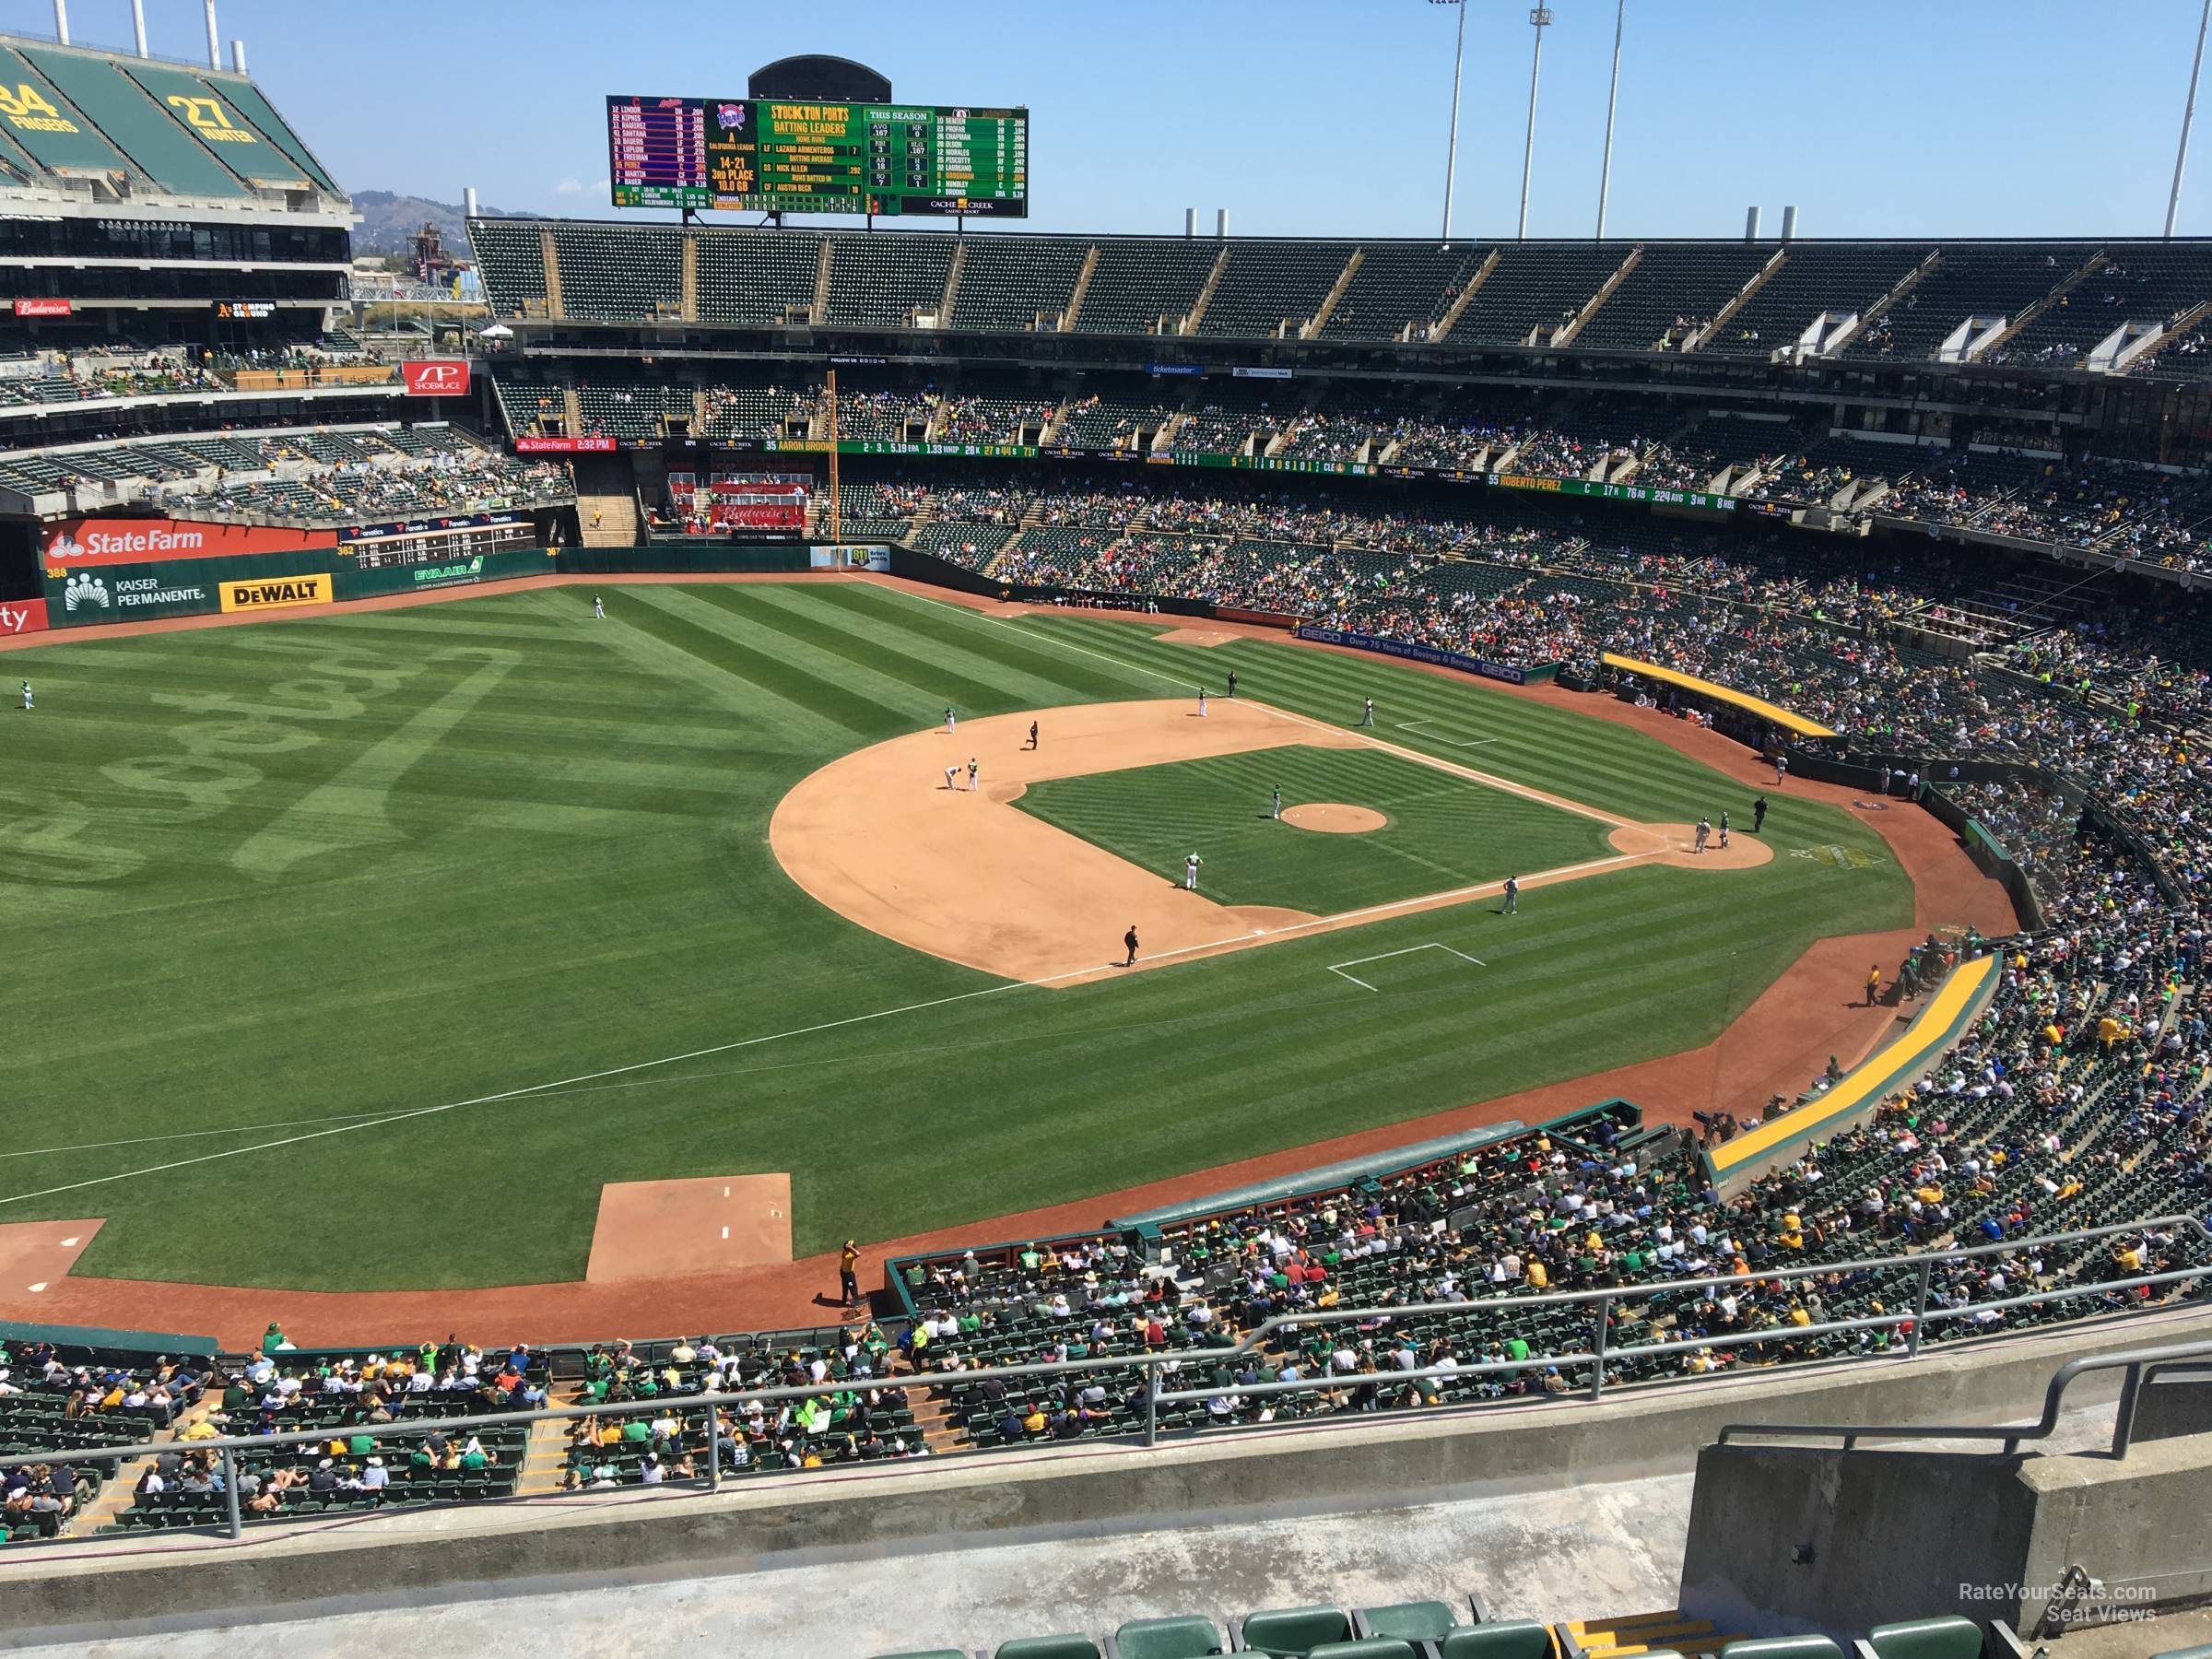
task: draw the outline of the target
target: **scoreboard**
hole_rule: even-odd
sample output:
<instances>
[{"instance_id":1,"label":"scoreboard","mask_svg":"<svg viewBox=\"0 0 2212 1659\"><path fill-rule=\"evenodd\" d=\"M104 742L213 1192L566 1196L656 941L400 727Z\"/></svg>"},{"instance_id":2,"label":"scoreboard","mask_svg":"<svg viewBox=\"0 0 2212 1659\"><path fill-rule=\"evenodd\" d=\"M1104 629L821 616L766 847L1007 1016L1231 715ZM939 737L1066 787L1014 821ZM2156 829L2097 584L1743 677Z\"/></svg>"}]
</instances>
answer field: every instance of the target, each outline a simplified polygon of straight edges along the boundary
<instances>
[{"instance_id":1,"label":"scoreboard","mask_svg":"<svg viewBox=\"0 0 2212 1659\"><path fill-rule=\"evenodd\" d=\"M610 97L606 100L613 206L783 212L1027 217L1028 110L735 99Z\"/></svg>"}]
</instances>

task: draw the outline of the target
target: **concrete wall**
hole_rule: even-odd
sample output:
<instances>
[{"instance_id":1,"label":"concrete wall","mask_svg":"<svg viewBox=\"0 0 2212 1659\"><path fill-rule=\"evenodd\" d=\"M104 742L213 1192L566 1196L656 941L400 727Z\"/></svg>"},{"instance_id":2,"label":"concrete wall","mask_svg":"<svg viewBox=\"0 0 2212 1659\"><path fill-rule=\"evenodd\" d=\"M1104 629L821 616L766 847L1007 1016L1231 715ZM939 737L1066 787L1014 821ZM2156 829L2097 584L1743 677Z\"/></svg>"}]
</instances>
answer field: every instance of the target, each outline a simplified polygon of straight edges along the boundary
<instances>
[{"instance_id":1,"label":"concrete wall","mask_svg":"<svg viewBox=\"0 0 2212 1659\"><path fill-rule=\"evenodd\" d=\"M2192 1605L2212 1593L2212 1533L2205 1498L2212 1487L2212 1435L2140 1445L2123 1461L2094 1453L2044 1456L1735 1444L1707 1446L1700 1456L1680 1593L1683 1610L1729 1628L1848 1635L1884 1622L1953 1613L2006 1622L2025 1636L2041 1617L2071 1568L2079 1567L2104 1586L2090 1613L2148 1614Z\"/></svg>"},{"instance_id":2,"label":"concrete wall","mask_svg":"<svg viewBox=\"0 0 2212 1659\"><path fill-rule=\"evenodd\" d=\"M237 1546L139 1535L122 1546L79 1545L12 1554L0 1576L0 1646L53 1641L149 1619L214 1621L218 1616L269 1617L303 1601L447 1598L574 1585L577 1576L736 1572L824 1552L950 1549L976 1542L1191 1526L1253 1515L1374 1512L1411 1502L1465 1500L1511 1490L1552 1490L1687 1469L1724 1424L1744 1421L1990 1421L2034 1415L2051 1371L2067 1356L2212 1335L2212 1314L2197 1311L1931 1355L1789 1372L1758 1371L1588 1402L1540 1404L1465 1415L1295 1425L1261 1436L1192 1440L1151 1450L1081 1444L886 1470L879 1465L743 1481L719 1497L677 1495L476 1506L284 1535L255 1528Z\"/></svg>"},{"instance_id":3,"label":"concrete wall","mask_svg":"<svg viewBox=\"0 0 2212 1659\"><path fill-rule=\"evenodd\" d=\"M2153 1381L2141 1389L2132 1437L2138 1441L2148 1441L2212 1431L2212 1378L2176 1377Z\"/></svg>"}]
</instances>

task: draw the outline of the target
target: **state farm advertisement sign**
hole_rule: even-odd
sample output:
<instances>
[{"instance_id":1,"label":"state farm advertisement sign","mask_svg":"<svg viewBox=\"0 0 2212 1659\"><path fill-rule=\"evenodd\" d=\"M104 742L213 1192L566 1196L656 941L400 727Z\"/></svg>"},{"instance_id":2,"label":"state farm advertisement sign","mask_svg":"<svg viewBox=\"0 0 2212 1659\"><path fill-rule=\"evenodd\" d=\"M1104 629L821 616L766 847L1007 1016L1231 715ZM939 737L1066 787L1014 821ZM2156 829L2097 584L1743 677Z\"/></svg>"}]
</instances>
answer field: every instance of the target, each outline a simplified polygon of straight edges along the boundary
<instances>
[{"instance_id":1,"label":"state farm advertisement sign","mask_svg":"<svg viewBox=\"0 0 2212 1659\"><path fill-rule=\"evenodd\" d=\"M149 519L90 518L61 521L49 529L42 548L43 564L53 573L83 567L155 562L175 559L218 558L243 554L265 554L335 547L338 539L335 531L293 530L234 524Z\"/></svg>"},{"instance_id":2,"label":"state farm advertisement sign","mask_svg":"<svg viewBox=\"0 0 2212 1659\"><path fill-rule=\"evenodd\" d=\"M515 438L514 446L517 453L614 452L618 446L615 438L605 436L570 437L564 436L525 436Z\"/></svg>"},{"instance_id":3,"label":"state farm advertisement sign","mask_svg":"<svg viewBox=\"0 0 2212 1659\"><path fill-rule=\"evenodd\" d=\"M73 301L65 298L19 298L13 300L14 314L18 317L67 317L73 314Z\"/></svg>"},{"instance_id":4,"label":"state farm advertisement sign","mask_svg":"<svg viewBox=\"0 0 2212 1659\"><path fill-rule=\"evenodd\" d=\"M470 365L465 360L425 360L402 363L406 394L411 396L453 396L466 394L470 387Z\"/></svg>"}]
</instances>

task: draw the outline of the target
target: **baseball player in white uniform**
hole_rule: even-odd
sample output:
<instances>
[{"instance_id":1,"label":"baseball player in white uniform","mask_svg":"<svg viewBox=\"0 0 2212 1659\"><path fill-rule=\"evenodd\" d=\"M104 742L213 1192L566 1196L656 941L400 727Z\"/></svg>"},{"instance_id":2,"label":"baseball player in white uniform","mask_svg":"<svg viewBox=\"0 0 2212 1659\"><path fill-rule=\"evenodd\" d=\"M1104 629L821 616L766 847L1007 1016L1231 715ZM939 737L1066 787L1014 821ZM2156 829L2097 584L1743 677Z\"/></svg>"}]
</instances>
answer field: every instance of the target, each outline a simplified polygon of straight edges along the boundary
<instances>
[{"instance_id":1,"label":"baseball player in white uniform","mask_svg":"<svg viewBox=\"0 0 2212 1659\"><path fill-rule=\"evenodd\" d=\"M1207 713L1206 705L1206 693L1204 688L1200 688L1197 694L1197 711L1199 718L1206 718Z\"/></svg>"},{"instance_id":2,"label":"baseball player in white uniform","mask_svg":"<svg viewBox=\"0 0 2212 1659\"><path fill-rule=\"evenodd\" d=\"M1272 818L1279 821L1282 817L1282 799L1280 788L1278 784L1272 789Z\"/></svg>"},{"instance_id":3,"label":"baseball player in white uniform","mask_svg":"<svg viewBox=\"0 0 2212 1659\"><path fill-rule=\"evenodd\" d=\"M946 787L949 790L957 790L959 766L956 763L948 766L945 769Z\"/></svg>"},{"instance_id":4,"label":"baseball player in white uniform","mask_svg":"<svg viewBox=\"0 0 2212 1659\"><path fill-rule=\"evenodd\" d=\"M1369 697L1363 700L1363 712L1360 724L1361 727L1372 727L1374 724L1372 698Z\"/></svg>"},{"instance_id":5,"label":"baseball player in white uniform","mask_svg":"<svg viewBox=\"0 0 2212 1659\"><path fill-rule=\"evenodd\" d=\"M1706 849L1711 831L1711 826L1708 819L1701 818L1696 825L1693 852L1701 854Z\"/></svg>"},{"instance_id":6,"label":"baseball player in white uniform","mask_svg":"<svg viewBox=\"0 0 2212 1659\"><path fill-rule=\"evenodd\" d=\"M604 619L605 614L603 601L600 596L594 594L594 614L595 619Z\"/></svg>"},{"instance_id":7,"label":"baseball player in white uniform","mask_svg":"<svg viewBox=\"0 0 2212 1659\"><path fill-rule=\"evenodd\" d=\"M1196 890L1198 882L1198 870L1205 861L1194 851L1187 855L1185 861L1185 876L1184 886L1186 890Z\"/></svg>"},{"instance_id":8,"label":"baseball player in white uniform","mask_svg":"<svg viewBox=\"0 0 2212 1659\"><path fill-rule=\"evenodd\" d=\"M945 727L947 735L952 735L956 727L956 714L953 707L947 706L945 712Z\"/></svg>"},{"instance_id":9,"label":"baseball player in white uniform","mask_svg":"<svg viewBox=\"0 0 2212 1659\"><path fill-rule=\"evenodd\" d=\"M971 792L976 791L978 787L979 763L972 756L967 765L968 787Z\"/></svg>"}]
</instances>

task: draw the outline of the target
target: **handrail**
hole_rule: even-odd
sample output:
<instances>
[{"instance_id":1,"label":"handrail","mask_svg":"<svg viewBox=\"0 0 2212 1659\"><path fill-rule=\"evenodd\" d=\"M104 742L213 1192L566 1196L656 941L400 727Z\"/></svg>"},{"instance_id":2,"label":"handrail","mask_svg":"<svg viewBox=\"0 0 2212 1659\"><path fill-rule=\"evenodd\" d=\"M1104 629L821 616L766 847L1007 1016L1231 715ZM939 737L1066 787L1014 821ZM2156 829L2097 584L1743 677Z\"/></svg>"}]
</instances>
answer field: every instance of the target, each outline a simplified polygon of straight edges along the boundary
<instances>
[{"instance_id":1,"label":"handrail","mask_svg":"<svg viewBox=\"0 0 2212 1659\"><path fill-rule=\"evenodd\" d=\"M2134 1421L2142 1385L2163 1369L2184 1367L2212 1371L2212 1338L2194 1342L2133 1349L2065 1360L2053 1373L2047 1386L2041 1414L2033 1424L2025 1426L1884 1424L1846 1426L1772 1424L1731 1424L1723 1427L1718 1435L1721 1444L1744 1435L1841 1438L1844 1450L1852 1450L1860 1439L1972 1440L2002 1441L2001 1456L2014 1454L2024 1441L2046 1440L2056 1430L2061 1399L2076 1380L2095 1371L2126 1371L2108 1455L2124 1459L2132 1442Z\"/></svg>"}]
</instances>

